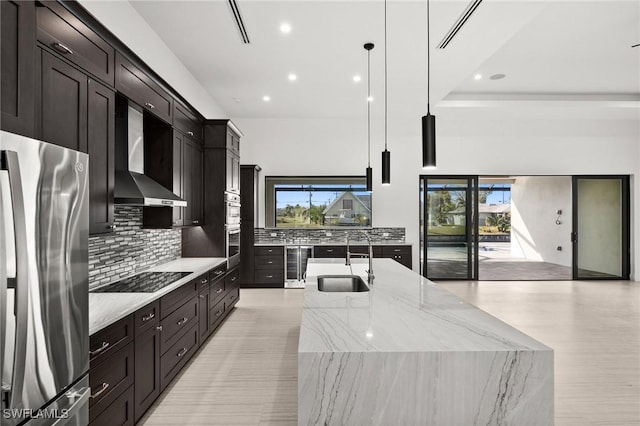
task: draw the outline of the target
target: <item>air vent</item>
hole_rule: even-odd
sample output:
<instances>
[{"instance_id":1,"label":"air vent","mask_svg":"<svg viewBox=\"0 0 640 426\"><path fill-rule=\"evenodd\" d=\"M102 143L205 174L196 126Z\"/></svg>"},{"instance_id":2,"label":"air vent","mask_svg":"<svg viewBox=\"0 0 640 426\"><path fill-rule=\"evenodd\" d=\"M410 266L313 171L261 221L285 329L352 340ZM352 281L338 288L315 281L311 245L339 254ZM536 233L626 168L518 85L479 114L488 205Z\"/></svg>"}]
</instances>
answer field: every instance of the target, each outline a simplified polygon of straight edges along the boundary
<instances>
[{"instance_id":1,"label":"air vent","mask_svg":"<svg viewBox=\"0 0 640 426\"><path fill-rule=\"evenodd\" d=\"M244 44L249 44L250 42L239 8L236 0L229 0L229 5L230 7L242 40Z\"/></svg>"},{"instance_id":2,"label":"air vent","mask_svg":"<svg viewBox=\"0 0 640 426\"><path fill-rule=\"evenodd\" d=\"M442 40L438 46L439 49L443 49L447 47L447 46L470 18L482 1L483 0L473 0L467 7L465 10Z\"/></svg>"}]
</instances>

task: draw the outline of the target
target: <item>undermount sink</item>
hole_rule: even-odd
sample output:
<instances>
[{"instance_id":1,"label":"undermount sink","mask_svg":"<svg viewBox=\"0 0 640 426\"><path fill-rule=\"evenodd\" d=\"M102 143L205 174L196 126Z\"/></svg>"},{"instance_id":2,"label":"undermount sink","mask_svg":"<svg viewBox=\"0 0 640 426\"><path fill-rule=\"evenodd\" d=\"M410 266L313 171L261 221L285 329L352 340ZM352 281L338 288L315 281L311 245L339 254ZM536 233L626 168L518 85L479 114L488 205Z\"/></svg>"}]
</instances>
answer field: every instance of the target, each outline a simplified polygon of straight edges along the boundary
<instances>
[{"instance_id":1,"label":"undermount sink","mask_svg":"<svg viewBox=\"0 0 640 426\"><path fill-rule=\"evenodd\" d=\"M370 290L361 277L357 275L323 275L318 277L318 290L326 292L366 292Z\"/></svg>"}]
</instances>

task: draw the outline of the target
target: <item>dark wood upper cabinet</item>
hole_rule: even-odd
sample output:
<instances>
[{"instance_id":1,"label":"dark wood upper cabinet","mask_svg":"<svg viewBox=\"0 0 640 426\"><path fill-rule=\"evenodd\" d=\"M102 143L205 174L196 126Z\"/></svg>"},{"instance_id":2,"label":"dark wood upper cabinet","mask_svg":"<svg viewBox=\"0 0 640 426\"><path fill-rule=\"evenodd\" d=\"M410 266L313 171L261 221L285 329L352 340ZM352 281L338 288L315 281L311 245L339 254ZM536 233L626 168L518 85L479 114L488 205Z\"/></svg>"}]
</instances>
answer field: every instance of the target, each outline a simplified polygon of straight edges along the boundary
<instances>
[{"instance_id":1,"label":"dark wood upper cabinet","mask_svg":"<svg viewBox=\"0 0 640 426\"><path fill-rule=\"evenodd\" d=\"M1 46L0 67L0 127L4 130L30 137L35 137L35 36L36 31L34 2L28 1L8 1L2 0L0 4L0 42Z\"/></svg>"},{"instance_id":2,"label":"dark wood upper cabinet","mask_svg":"<svg viewBox=\"0 0 640 426\"><path fill-rule=\"evenodd\" d=\"M112 87L114 86L114 63L115 51L113 47L94 32L84 23L71 13L61 4L55 1L41 1L37 11L37 38L40 43L83 69Z\"/></svg>"},{"instance_id":3,"label":"dark wood upper cabinet","mask_svg":"<svg viewBox=\"0 0 640 426\"><path fill-rule=\"evenodd\" d=\"M90 234L96 234L112 232L114 224L114 207L113 203L114 195L115 127L115 92L103 85L93 80L88 81L88 146L90 174Z\"/></svg>"},{"instance_id":4,"label":"dark wood upper cabinet","mask_svg":"<svg viewBox=\"0 0 640 426\"><path fill-rule=\"evenodd\" d=\"M202 127L198 118L192 111L180 103L176 101L174 103L174 128L175 128L191 138L201 142L203 137Z\"/></svg>"},{"instance_id":5,"label":"dark wood upper cabinet","mask_svg":"<svg viewBox=\"0 0 640 426\"><path fill-rule=\"evenodd\" d=\"M116 89L141 106L146 110L168 123L172 125L173 119L173 98L145 73L129 61L120 52L116 52L116 70L115 83Z\"/></svg>"},{"instance_id":6,"label":"dark wood upper cabinet","mask_svg":"<svg viewBox=\"0 0 640 426\"><path fill-rule=\"evenodd\" d=\"M202 181L203 177L202 172L202 147L198 144L186 138L183 145L183 156L184 160L183 167L183 196L187 202L187 206L184 210L184 225L202 225L202 194L203 190Z\"/></svg>"},{"instance_id":7,"label":"dark wood upper cabinet","mask_svg":"<svg viewBox=\"0 0 640 426\"><path fill-rule=\"evenodd\" d=\"M41 139L47 142L86 153L87 149L87 103L88 79L86 75L67 63L40 49L41 59L41 102L40 119Z\"/></svg>"}]
</instances>

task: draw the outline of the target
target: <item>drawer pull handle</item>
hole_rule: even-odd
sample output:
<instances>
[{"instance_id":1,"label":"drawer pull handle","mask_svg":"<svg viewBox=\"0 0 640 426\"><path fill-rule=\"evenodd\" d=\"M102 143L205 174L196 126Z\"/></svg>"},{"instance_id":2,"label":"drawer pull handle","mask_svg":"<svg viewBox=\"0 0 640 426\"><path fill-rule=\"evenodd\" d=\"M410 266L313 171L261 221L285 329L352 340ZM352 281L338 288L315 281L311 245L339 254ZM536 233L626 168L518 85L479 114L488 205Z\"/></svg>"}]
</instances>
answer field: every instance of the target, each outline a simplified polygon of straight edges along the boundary
<instances>
[{"instance_id":1,"label":"drawer pull handle","mask_svg":"<svg viewBox=\"0 0 640 426\"><path fill-rule=\"evenodd\" d=\"M154 105L149 102L146 102L145 105L147 107L150 109L154 109L155 107Z\"/></svg>"},{"instance_id":2,"label":"drawer pull handle","mask_svg":"<svg viewBox=\"0 0 640 426\"><path fill-rule=\"evenodd\" d=\"M205 295L201 295L203 294L199 295L199 298L204 299L205 297Z\"/></svg>"},{"instance_id":3,"label":"drawer pull handle","mask_svg":"<svg viewBox=\"0 0 640 426\"><path fill-rule=\"evenodd\" d=\"M333 252L333 249L327 249L326 251L330 253L331 252Z\"/></svg>"},{"instance_id":4,"label":"drawer pull handle","mask_svg":"<svg viewBox=\"0 0 640 426\"><path fill-rule=\"evenodd\" d=\"M57 51L63 54L67 54L71 55L74 53L70 48L63 44L58 42L56 42L51 45L57 50Z\"/></svg>"},{"instance_id":5,"label":"drawer pull handle","mask_svg":"<svg viewBox=\"0 0 640 426\"><path fill-rule=\"evenodd\" d=\"M161 325L160 325L155 328L159 331L162 331L163 330L163 326Z\"/></svg>"},{"instance_id":6,"label":"drawer pull handle","mask_svg":"<svg viewBox=\"0 0 640 426\"><path fill-rule=\"evenodd\" d=\"M219 317L223 312L224 311L220 310L216 312L215 315L217 317Z\"/></svg>"},{"instance_id":7,"label":"drawer pull handle","mask_svg":"<svg viewBox=\"0 0 640 426\"><path fill-rule=\"evenodd\" d=\"M180 357L184 356L187 353L188 349L186 348L184 348L176 354L178 355L176 356Z\"/></svg>"},{"instance_id":8,"label":"drawer pull handle","mask_svg":"<svg viewBox=\"0 0 640 426\"><path fill-rule=\"evenodd\" d=\"M216 294L219 294L223 291L222 288L220 288L216 290Z\"/></svg>"},{"instance_id":9,"label":"drawer pull handle","mask_svg":"<svg viewBox=\"0 0 640 426\"><path fill-rule=\"evenodd\" d=\"M400 249L394 249L394 252L399 252L402 250Z\"/></svg>"},{"instance_id":10,"label":"drawer pull handle","mask_svg":"<svg viewBox=\"0 0 640 426\"><path fill-rule=\"evenodd\" d=\"M272 249L268 249L268 253L272 253L274 251Z\"/></svg>"},{"instance_id":11,"label":"drawer pull handle","mask_svg":"<svg viewBox=\"0 0 640 426\"><path fill-rule=\"evenodd\" d=\"M108 342L102 342L101 347L93 351L90 351L90 355L96 355L100 353L106 349L110 346L110 343Z\"/></svg>"},{"instance_id":12,"label":"drawer pull handle","mask_svg":"<svg viewBox=\"0 0 640 426\"><path fill-rule=\"evenodd\" d=\"M208 282L208 280L207 279L203 279L202 281L201 279L201 284L207 284Z\"/></svg>"},{"instance_id":13,"label":"drawer pull handle","mask_svg":"<svg viewBox=\"0 0 640 426\"><path fill-rule=\"evenodd\" d=\"M273 275L267 275L266 278L273 278Z\"/></svg>"},{"instance_id":14,"label":"drawer pull handle","mask_svg":"<svg viewBox=\"0 0 640 426\"><path fill-rule=\"evenodd\" d=\"M270 264L273 264L273 261L269 261L266 263Z\"/></svg>"},{"instance_id":15,"label":"drawer pull handle","mask_svg":"<svg viewBox=\"0 0 640 426\"><path fill-rule=\"evenodd\" d=\"M224 273L224 271L220 270L219 271L215 271L215 275L219 276L220 275Z\"/></svg>"},{"instance_id":16,"label":"drawer pull handle","mask_svg":"<svg viewBox=\"0 0 640 426\"><path fill-rule=\"evenodd\" d=\"M105 228L110 230L114 230L116 229L116 225L108 225L106 226L105 227Z\"/></svg>"},{"instance_id":17,"label":"drawer pull handle","mask_svg":"<svg viewBox=\"0 0 640 426\"><path fill-rule=\"evenodd\" d=\"M102 384L102 388L94 394L93 393L90 397L93 399L97 398L98 397L108 389L110 385L107 383L103 382Z\"/></svg>"},{"instance_id":18,"label":"drawer pull handle","mask_svg":"<svg viewBox=\"0 0 640 426\"><path fill-rule=\"evenodd\" d=\"M184 317L178 321L177 322L176 324L179 326L180 326L186 323L187 321L188 323L188 318Z\"/></svg>"},{"instance_id":19,"label":"drawer pull handle","mask_svg":"<svg viewBox=\"0 0 640 426\"><path fill-rule=\"evenodd\" d=\"M231 296L230 299L232 301L237 297L235 296Z\"/></svg>"},{"instance_id":20,"label":"drawer pull handle","mask_svg":"<svg viewBox=\"0 0 640 426\"><path fill-rule=\"evenodd\" d=\"M194 136L194 133L192 131L188 131L187 134L190 136Z\"/></svg>"},{"instance_id":21,"label":"drawer pull handle","mask_svg":"<svg viewBox=\"0 0 640 426\"><path fill-rule=\"evenodd\" d=\"M232 277L231 282L233 282L237 280L237 276L233 276L235 277Z\"/></svg>"},{"instance_id":22,"label":"drawer pull handle","mask_svg":"<svg viewBox=\"0 0 640 426\"><path fill-rule=\"evenodd\" d=\"M199 221L197 220L193 220L192 223L193 224L197 225L198 223L199 225Z\"/></svg>"},{"instance_id":23,"label":"drawer pull handle","mask_svg":"<svg viewBox=\"0 0 640 426\"><path fill-rule=\"evenodd\" d=\"M142 317L142 321L145 322L150 320L154 318L155 317L155 313L151 312L153 313L151 313L147 315Z\"/></svg>"}]
</instances>

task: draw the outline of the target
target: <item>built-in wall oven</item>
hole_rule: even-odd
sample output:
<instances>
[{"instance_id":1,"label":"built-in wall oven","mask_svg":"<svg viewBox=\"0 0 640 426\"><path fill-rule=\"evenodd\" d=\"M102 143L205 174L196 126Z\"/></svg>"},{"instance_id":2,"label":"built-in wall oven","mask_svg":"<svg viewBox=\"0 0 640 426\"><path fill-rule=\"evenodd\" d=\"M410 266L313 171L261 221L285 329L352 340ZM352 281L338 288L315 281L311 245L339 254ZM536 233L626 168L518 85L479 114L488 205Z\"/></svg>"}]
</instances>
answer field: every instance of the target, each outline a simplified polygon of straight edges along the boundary
<instances>
[{"instance_id":1,"label":"built-in wall oven","mask_svg":"<svg viewBox=\"0 0 640 426\"><path fill-rule=\"evenodd\" d=\"M226 192L225 195L225 223L228 225L240 225L241 215L241 210L240 197L239 195Z\"/></svg>"},{"instance_id":2,"label":"built-in wall oven","mask_svg":"<svg viewBox=\"0 0 640 426\"><path fill-rule=\"evenodd\" d=\"M231 268L239 264L240 260L240 196L236 194L225 192L225 228L226 242L225 242L227 262L227 267Z\"/></svg>"},{"instance_id":3,"label":"built-in wall oven","mask_svg":"<svg viewBox=\"0 0 640 426\"><path fill-rule=\"evenodd\" d=\"M240 226L226 225L226 246L227 268L232 268L240 263Z\"/></svg>"}]
</instances>

